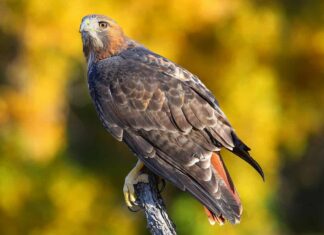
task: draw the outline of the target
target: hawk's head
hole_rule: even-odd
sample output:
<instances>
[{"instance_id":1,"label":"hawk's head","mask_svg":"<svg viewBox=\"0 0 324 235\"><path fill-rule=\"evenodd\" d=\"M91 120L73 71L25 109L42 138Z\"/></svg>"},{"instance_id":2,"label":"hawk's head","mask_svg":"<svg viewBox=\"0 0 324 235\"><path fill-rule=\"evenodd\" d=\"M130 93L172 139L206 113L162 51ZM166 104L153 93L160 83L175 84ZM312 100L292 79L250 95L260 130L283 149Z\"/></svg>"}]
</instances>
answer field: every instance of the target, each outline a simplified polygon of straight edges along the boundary
<instances>
[{"instance_id":1,"label":"hawk's head","mask_svg":"<svg viewBox=\"0 0 324 235\"><path fill-rule=\"evenodd\" d=\"M103 15L90 15L83 17L80 28L80 32L82 36L83 47L83 51L88 61L99 60L106 58L115 54L122 50L126 42L126 39L121 28L115 21L110 18Z\"/></svg>"}]
</instances>

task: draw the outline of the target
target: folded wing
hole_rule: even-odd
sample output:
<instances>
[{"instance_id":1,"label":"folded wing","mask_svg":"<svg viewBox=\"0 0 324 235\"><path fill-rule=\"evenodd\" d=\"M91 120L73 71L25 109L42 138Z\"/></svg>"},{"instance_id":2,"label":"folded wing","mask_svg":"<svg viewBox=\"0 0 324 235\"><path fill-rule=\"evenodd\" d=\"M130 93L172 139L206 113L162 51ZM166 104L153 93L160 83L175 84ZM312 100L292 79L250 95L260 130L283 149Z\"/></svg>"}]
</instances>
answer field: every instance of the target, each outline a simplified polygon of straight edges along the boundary
<instances>
[{"instance_id":1,"label":"folded wing","mask_svg":"<svg viewBox=\"0 0 324 235\"><path fill-rule=\"evenodd\" d=\"M248 154L248 147L238 139L227 119L209 90L192 74L164 58L157 55L143 48L135 48L123 52L118 56L101 61L89 74L89 83L90 91L100 117L108 131L119 140L123 140L144 163L152 171L173 183L182 190L187 190L203 204L217 217L223 217L234 223L239 221L242 209L238 196L220 156L213 153L219 151L221 147L225 147L247 161L263 176L261 168Z\"/></svg>"}]
</instances>

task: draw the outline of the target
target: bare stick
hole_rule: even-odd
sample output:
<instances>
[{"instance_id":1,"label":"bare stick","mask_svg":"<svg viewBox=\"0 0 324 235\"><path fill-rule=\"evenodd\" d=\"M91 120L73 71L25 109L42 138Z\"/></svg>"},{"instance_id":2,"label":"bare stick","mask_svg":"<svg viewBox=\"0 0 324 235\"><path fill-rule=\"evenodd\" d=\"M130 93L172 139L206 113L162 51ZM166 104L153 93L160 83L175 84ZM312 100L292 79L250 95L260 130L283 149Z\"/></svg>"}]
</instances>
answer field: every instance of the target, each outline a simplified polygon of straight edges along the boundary
<instances>
[{"instance_id":1,"label":"bare stick","mask_svg":"<svg viewBox=\"0 0 324 235\"><path fill-rule=\"evenodd\" d=\"M137 203L144 211L147 221L147 226L152 235L176 235L175 226L171 220L170 220L165 207L163 200L157 187L157 178L152 172L146 172L149 176L149 183L139 183L135 185L135 189L137 197Z\"/></svg>"}]
</instances>

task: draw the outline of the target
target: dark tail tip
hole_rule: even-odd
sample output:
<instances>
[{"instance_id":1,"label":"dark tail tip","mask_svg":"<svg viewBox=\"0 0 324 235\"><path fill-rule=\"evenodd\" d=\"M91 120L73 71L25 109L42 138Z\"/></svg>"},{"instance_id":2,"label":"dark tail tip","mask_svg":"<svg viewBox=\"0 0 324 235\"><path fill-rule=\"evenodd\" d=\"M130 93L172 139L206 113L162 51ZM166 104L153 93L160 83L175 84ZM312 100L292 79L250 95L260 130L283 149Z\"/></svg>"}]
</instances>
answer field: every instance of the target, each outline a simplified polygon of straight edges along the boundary
<instances>
[{"instance_id":1,"label":"dark tail tip","mask_svg":"<svg viewBox=\"0 0 324 235\"><path fill-rule=\"evenodd\" d=\"M234 153L242 159L251 165L259 174L262 178L264 182L265 180L265 176L263 171L261 167L257 162L257 161L252 158L248 152L237 147L234 147L233 152Z\"/></svg>"},{"instance_id":2,"label":"dark tail tip","mask_svg":"<svg viewBox=\"0 0 324 235\"><path fill-rule=\"evenodd\" d=\"M238 138L234 132L232 132L232 139L233 137L235 147L233 148L232 152L251 165L259 174L262 178L264 182L265 180L265 176L263 171L261 167L257 162L258 161L254 160L248 152L249 150L250 152L250 148L246 145Z\"/></svg>"}]
</instances>

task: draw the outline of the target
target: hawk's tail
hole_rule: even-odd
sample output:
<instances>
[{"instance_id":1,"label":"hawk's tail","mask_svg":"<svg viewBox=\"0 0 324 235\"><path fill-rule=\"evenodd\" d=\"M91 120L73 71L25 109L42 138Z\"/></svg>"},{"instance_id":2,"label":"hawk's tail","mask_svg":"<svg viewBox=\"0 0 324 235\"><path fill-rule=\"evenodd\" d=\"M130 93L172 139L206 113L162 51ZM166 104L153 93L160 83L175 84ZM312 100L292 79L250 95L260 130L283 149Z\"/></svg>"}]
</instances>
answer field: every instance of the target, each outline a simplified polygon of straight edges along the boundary
<instances>
[{"instance_id":1,"label":"hawk's tail","mask_svg":"<svg viewBox=\"0 0 324 235\"><path fill-rule=\"evenodd\" d=\"M232 139L233 137L235 147L231 151L242 159L248 163L259 173L263 180L265 180L264 172L263 171L261 167L257 162L257 161L253 159L249 153L250 149L247 145L246 145L236 136L234 132L232 132Z\"/></svg>"},{"instance_id":2,"label":"hawk's tail","mask_svg":"<svg viewBox=\"0 0 324 235\"><path fill-rule=\"evenodd\" d=\"M211 163L216 172L216 174L223 180L225 187L222 189L227 191L227 193L226 194L230 196L235 203L240 209L239 213L239 217L242 214L243 208L242 208L239 196L236 190L224 163L219 153L213 153L212 157L211 158ZM209 220L210 224L214 225L216 221L217 222L221 225L225 222L225 217L221 214L217 216L211 211L205 207L204 208Z\"/></svg>"}]
</instances>

